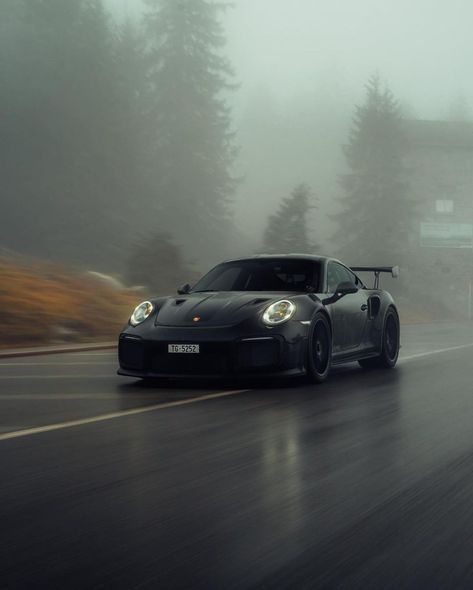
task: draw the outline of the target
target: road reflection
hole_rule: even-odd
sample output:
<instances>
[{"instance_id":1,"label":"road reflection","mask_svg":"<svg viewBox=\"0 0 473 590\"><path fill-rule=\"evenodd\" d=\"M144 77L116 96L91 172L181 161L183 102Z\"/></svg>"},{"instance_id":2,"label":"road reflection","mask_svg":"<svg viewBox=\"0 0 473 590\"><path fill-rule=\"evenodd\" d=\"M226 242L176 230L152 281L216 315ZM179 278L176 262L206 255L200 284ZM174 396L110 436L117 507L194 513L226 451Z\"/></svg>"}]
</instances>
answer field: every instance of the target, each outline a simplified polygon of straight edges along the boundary
<instances>
[{"instance_id":1,"label":"road reflection","mask_svg":"<svg viewBox=\"0 0 473 590\"><path fill-rule=\"evenodd\" d=\"M261 441L261 467L258 475L260 490L267 516L274 523L274 515L277 511L277 528L291 536L291 543L295 548L302 539L297 534L304 529L304 521L310 515L323 528L330 530L344 525L352 507L369 509L377 494L385 490L386 483L381 477L370 491L366 489L366 481L372 481L374 475L389 470L389 480L395 480L401 475L398 471L401 433L401 403L402 371L364 373L349 367L340 370L327 384L315 388L309 386L293 391L286 391L276 394L274 406L260 413Z\"/></svg>"}]
</instances>

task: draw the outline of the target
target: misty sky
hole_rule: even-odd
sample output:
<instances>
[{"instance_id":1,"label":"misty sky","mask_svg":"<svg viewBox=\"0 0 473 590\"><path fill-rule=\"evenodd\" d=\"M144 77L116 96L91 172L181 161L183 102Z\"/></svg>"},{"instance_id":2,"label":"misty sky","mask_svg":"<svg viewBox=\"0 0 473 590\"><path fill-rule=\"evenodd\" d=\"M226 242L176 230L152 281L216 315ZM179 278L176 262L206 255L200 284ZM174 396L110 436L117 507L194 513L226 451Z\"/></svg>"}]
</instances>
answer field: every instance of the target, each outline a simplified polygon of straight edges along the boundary
<instances>
[{"instance_id":1,"label":"misty sky","mask_svg":"<svg viewBox=\"0 0 473 590\"><path fill-rule=\"evenodd\" d=\"M470 27L473 20L473 3L469 0L333 0L233 0L233 8L228 9L224 19L228 40L226 52L234 67L239 88L231 98L238 144L242 147L236 168L243 181L239 185L235 201L236 221L250 239L260 236L269 212L300 182L306 182L313 190L319 208L314 213L321 221L314 224L318 242L324 249L334 229L329 216L337 209L338 178L345 165L340 145L346 142L354 105L363 102L365 82L377 70L402 105L404 115L409 118L442 119L452 117L452 104L463 96L470 116L472 112L473 82L472 70L473 40ZM142 0L105 0L116 15L138 18L143 8ZM265 113L273 122L264 121Z\"/></svg>"},{"instance_id":2,"label":"misty sky","mask_svg":"<svg viewBox=\"0 0 473 590\"><path fill-rule=\"evenodd\" d=\"M473 55L473 36L470 31L473 18L473 4L468 0L338 0L317 0L233 0L234 8L229 10L226 19L229 42L228 53L235 67L241 86L239 96L242 103L255 87L264 86L276 96L283 98L312 89L319 78L327 75L327 71L335 71L341 90L359 101L364 82L373 71L379 70L388 81L396 96L411 107L416 116L428 118L439 118L447 115L451 101L459 95L473 96L473 83L471 59ZM109 5L121 13L137 14L141 6L141 0L107 0Z\"/></svg>"}]
</instances>

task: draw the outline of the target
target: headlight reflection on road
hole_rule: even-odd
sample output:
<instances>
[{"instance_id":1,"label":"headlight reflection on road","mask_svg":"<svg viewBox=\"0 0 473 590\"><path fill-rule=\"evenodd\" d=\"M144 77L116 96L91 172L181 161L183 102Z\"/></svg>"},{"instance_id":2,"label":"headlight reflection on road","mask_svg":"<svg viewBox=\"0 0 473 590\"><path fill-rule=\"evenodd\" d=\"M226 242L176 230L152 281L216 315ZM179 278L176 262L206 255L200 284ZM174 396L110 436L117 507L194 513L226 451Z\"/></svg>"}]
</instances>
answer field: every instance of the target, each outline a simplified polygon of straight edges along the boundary
<instances>
[{"instance_id":1,"label":"headlight reflection on road","mask_svg":"<svg viewBox=\"0 0 473 590\"><path fill-rule=\"evenodd\" d=\"M286 418L275 430L275 425L278 421L278 417L271 414L266 418L267 422L263 426L264 436L262 446L262 456L263 469L262 478L263 492L269 511L278 510L280 514L281 524L285 527L296 528L300 525L300 521L304 516L304 510L302 504L302 489L303 467L301 463L301 457L299 441L300 432L297 416L293 415L290 419Z\"/></svg>"}]
</instances>

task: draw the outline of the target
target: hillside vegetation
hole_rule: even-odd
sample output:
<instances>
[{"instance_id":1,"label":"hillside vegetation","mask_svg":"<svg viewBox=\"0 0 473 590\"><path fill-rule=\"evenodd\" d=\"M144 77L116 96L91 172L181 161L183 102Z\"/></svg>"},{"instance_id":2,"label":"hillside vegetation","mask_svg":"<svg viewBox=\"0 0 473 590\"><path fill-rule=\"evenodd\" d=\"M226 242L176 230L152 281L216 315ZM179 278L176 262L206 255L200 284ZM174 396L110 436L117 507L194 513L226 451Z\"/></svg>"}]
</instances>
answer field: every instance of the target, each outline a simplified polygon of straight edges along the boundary
<instances>
[{"instance_id":1,"label":"hillside vegetation","mask_svg":"<svg viewBox=\"0 0 473 590\"><path fill-rule=\"evenodd\" d=\"M89 274L76 271L51 263L19 257L0 257L0 348L11 348L67 342L86 342L115 340L128 319L132 310L147 295L125 289L121 290ZM402 324L431 323L436 316L431 310L418 306L414 306L400 297L398 302ZM163 293L169 290L164 287L158 291Z\"/></svg>"},{"instance_id":2,"label":"hillside vegetation","mask_svg":"<svg viewBox=\"0 0 473 590\"><path fill-rule=\"evenodd\" d=\"M71 271L63 267L39 261L0 257L0 348L12 348L30 345L40 345L64 341L73 342L115 339L128 318L132 309L142 295L125 291L119 291L79 272Z\"/></svg>"}]
</instances>

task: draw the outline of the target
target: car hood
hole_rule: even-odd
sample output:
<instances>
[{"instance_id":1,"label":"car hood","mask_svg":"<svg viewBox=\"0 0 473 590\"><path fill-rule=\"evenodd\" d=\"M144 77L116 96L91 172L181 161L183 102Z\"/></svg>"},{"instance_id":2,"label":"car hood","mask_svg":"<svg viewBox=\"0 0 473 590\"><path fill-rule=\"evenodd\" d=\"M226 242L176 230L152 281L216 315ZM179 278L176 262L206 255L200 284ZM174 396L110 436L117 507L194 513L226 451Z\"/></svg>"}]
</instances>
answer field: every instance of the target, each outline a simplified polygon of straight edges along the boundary
<instances>
[{"instance_id":1,"label":"car hood","mask_svg":"<svg viewBox=\"0 0 473 590\"><path fill-rule=\"evenodd\" d=\"M234 325L257 315L273 301L287 298L295 295L294 293L238 292L206 292L202 293L192 293L167 299L158 310L156 321L156 325L167 326L193 326L197 327L210 326L223 326Z\"/></svg>"}]
</instances>

